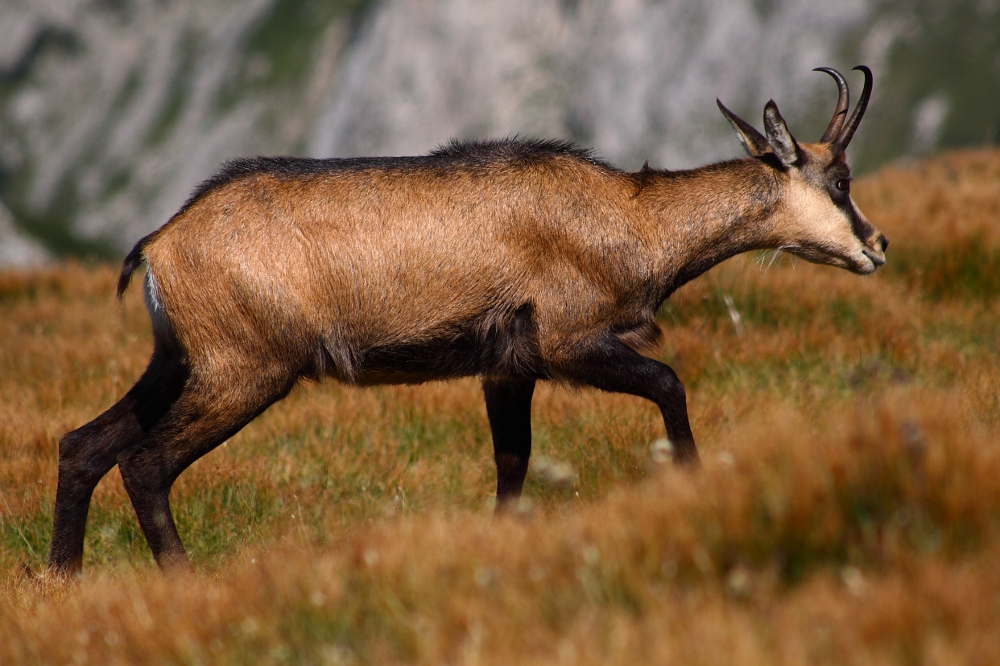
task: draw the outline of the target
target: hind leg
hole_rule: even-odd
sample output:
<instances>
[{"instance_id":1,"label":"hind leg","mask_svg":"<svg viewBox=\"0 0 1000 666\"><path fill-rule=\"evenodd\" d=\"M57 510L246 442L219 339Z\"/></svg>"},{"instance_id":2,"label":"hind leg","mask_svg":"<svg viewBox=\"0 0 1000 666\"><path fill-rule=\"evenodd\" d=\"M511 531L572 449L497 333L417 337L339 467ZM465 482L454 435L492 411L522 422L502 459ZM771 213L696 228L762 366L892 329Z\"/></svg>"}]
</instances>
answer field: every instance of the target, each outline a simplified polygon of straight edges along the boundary
<instances>
[{"instance_id":1,"label":"hind leg","mask_svg":"<svg viewBox=\"0 0 1000 666\"><path fill-rule=\"evenodd\" d=\"M138 442L155 421L166 412L170 404L180 394L187 377L186 370L174 354L159 346L142 377L120 401L89 423L63 436L59 444L59 468L49 565L51 569L65 573L75 573L81 569L86 521L92 494L100 479L114 466L121 451Z\"/></svg>"},{"instance_id":2,"label":"hind leg","mask_svg":"<svg viewBox=\"0 0 1000 666\"><path fill-rule=\"evenodd\" d=\"M170 511L169 491L176 478L195 461L235 434L269 406L286 395L295 381L289 379L269 381L258 375L252 383L241 384L230 375L226 381L212 384L193 378L175 403L138 445L121 452L117 462L142 531L159 566L163 569L191 568Z\"/></svg>"}]
</instances>

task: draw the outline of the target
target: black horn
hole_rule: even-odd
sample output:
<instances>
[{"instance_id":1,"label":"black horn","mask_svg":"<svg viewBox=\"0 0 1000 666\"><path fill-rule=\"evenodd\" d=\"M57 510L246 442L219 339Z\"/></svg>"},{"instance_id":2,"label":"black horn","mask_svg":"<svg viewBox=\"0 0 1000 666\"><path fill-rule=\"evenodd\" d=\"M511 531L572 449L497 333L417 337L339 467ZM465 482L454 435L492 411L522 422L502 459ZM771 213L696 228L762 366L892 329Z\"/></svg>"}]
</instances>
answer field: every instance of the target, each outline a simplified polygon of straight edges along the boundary
<instances>
[{"instance_id":1,"label":"black horn","mask_svg":"<svg viewBox=\"0 0 1000 666\"><path fill-rule=\"evenodd\" d=\"M833 142L841 150L845 150L850 142L865 112L872 91L873 77L871 70L867 66L861 65L852 69L862 71L865 78L864 87L858 102L851 116L844 126L839 137Z\"/></svg>"},{"instance_id":2,"label":"black horn","mask_svg":"<svg viewBox=\"0 0 1000 666\"><path fill-rule=\"evenodd\" d=\"M844 124L849 106L849 94L847 82L843 76L837 70L826 67L819 67L812 70L826 73L833 77L837 84L839 93L839 98L835 112L826 130L820 140L821 143L829 143L837 138Z\"/></svg>"}]
</instances>

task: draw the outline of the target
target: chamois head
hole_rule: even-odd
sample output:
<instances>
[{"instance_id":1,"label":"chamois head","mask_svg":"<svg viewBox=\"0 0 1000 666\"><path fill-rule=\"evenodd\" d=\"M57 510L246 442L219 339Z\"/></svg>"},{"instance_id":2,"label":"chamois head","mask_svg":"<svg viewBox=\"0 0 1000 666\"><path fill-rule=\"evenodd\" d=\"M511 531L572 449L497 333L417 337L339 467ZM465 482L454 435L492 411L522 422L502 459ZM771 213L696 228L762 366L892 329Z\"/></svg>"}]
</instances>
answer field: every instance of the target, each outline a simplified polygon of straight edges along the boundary
<instances>
[{"instance_id":1,"label":"chamois head","mask_svg":"<svg viewBox=\"0 0 1000 666\"><path fill-rule=\"evenodd\" d=\"M764 111L765 136L730 111L717 99L718 107L733 127L747 152L772 164L780 174L784 187L784 193L774 217L774 246L812 262L837 266L862 274L870 274L884 263L888 240L858 209L850 195L851 174L845 158L845 151L864 114L872 90L872 74L868 67L859 66L865 77L863 92L850 118L846 119L849 103L848 87L843 75L830 68L817 68L833 77L838 85L839 98L836 110L825 132L817 143L799 143L791 135L773 100L768 102Z\"/></svg>"}]
</instances>

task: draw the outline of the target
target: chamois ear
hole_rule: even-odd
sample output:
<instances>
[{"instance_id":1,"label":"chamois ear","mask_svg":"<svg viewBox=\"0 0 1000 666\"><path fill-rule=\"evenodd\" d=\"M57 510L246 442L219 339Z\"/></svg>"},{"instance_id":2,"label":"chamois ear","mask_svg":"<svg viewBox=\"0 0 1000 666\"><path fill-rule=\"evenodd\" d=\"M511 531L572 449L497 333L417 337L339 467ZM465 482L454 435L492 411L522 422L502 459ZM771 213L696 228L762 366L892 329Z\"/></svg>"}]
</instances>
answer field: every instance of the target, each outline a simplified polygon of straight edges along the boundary
<instances>
[{"instance_id":1,"label":"chamois ear","mask_svg":"<svg viewBox=\"0 0 1000 666\"><path fill-rule=\"evenodd\" d=\"M766 138L751 125L737 116L724 106L721 101L717 98L717 104L724 117L729 121L748 154L754 158L772 150Z\"/></svg>"},{"instance_id":2,"label":"chamois ear","mask_svg":"<svg viewBox=\"0 0 1000 666\"><path fill-rule=\"evenodd\" d=\"M774 101L770 100L765 107L764 114L764 124L768 144L785 167L790 167L799 163L800 159L800 153L797 143L789 131Z\"/></svg>"}]
</instances>

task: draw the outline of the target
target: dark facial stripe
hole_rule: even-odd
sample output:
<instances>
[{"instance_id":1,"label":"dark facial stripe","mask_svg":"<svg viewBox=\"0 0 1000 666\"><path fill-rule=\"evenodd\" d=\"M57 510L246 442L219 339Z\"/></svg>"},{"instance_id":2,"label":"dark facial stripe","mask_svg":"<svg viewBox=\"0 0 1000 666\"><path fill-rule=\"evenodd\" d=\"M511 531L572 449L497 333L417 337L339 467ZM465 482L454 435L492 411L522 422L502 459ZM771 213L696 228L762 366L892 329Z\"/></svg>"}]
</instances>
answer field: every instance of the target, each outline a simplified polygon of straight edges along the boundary
<instances>
[{"instance_id":1,"label":"dark facial stripe","mask_svg":"<svg viewBox=\"0 0 1000 666\"><path fill-rule=\"evenodd\" d=\"M863 243L867 243L869 238L876 232L875 228L860 215L852 199L848 197L846 202L838 205L845 213L850 221L855 234Z\"/></svg>"}]
</instances>

